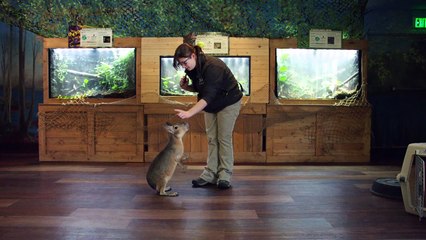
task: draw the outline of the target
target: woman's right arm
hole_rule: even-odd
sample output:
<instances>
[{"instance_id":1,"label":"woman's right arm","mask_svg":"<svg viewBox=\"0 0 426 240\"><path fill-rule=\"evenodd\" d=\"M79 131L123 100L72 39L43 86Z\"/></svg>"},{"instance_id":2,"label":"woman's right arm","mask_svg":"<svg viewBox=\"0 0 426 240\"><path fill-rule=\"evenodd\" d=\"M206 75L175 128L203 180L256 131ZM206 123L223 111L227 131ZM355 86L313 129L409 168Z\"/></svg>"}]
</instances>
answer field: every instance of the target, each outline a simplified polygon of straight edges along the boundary
<instances>
[{"instance_id":1,"label":"woman's right arm","mask_svg":"<svg viewBox=\"0 0 426 240\"><path fill-rule=\"evenodd\" d=\"M195 92L195 90L192 85L189 85L189 81L187 77L187 75L186 75L182 77L180 81L180 87L185 90L187 91L194 92Z\"/></svg>"}]
</instances>

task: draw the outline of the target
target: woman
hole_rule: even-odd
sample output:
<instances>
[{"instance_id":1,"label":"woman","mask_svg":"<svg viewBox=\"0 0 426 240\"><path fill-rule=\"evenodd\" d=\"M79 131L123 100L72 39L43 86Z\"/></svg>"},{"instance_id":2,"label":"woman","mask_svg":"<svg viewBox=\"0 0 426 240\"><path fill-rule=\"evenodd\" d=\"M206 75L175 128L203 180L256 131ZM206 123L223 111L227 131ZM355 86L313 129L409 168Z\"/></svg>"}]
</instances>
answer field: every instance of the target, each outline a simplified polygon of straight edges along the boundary
<instances>
[{"instance_id":1,"label":"woman","mask_svg":"<svg viewBox=\"0 0 426 240\"><path fill-rule=\"evenodd\" d=\"M177 70L179 66L184 67L186 75L180 81L181 88L188 91L197 92L197 103L190 110L175 109L177 116L183 119L190 118L201 111L205 112L204 116L205 120L206 132L208 140L208 152L207 165L201 175L192 181L193 187L203 187L212 184L216 185L221 189L227 189L231 187L231 179L234 162L232 137L233 129L241 107L241 99L243 95L239 84L230 70L223 61L215 57L205 55L199 46L193 46L184 42L176 48L173 65ZM191 79L192 83L190 85L187 76Z\"/></svg>"}]
</instances>

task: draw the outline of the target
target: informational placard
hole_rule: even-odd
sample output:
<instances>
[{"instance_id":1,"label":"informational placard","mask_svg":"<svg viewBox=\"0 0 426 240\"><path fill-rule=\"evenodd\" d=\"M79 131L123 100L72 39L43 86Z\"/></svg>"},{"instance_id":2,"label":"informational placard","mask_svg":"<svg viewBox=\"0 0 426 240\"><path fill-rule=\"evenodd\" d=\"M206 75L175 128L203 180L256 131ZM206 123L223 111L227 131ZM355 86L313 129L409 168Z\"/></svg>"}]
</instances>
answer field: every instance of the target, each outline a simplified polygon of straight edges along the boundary
<instances>
[{"instance_id":1,"label":"informational placard","mask_svg":"<svg viewBox=\"0 0 426 240\"><path fill-rule=\"evenodd\" d=\"M81 39L80 44L81 47L112 47L112 29L110 28L82 28L80 31L80 35Z\"/></svg>"},{"instance_id":2,"label":"informational placard","mask_svg":"<svg viewBox=\"0 0 426 240\"><path fill-rule=\"evenodd\" d=\"M214 32L207 32L209 33L205 33L197 34L195 44L196 42L196 45L200 46L205 54L220 55L228 55L229 53L229 36L226 35L222 33Z\"/></svg>"},{"instance_id":3,"label":"informational placard","mask_svg":"<svg viewBox=\"0 0 426 240\"><path fill-rule=\"evenodd\" d=\"M342 32L340 31L334 31L326 29L311 29L309 33L309 47L312 48L341 48L342 46Z\"/></svg>"}]
</instances>

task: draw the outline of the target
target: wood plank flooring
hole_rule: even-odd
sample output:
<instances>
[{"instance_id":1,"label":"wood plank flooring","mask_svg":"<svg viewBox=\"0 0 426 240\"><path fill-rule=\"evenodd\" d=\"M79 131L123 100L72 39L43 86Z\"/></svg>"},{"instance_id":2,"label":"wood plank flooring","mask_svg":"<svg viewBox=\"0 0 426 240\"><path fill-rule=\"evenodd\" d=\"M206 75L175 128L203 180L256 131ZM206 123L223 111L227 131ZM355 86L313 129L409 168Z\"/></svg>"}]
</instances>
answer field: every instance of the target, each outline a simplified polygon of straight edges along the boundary
<instances>
[{"instance_id":1,"label":"wood plank flooring","mask_svg":"<svg viewBox=\"0 0 426 240\"><path fill-rule=\"evenodd\" d=\"M149 165L136 163L129 164L121 163L114 164L58 163L0 164L0 239L145 239L314 239L426 239L426 219L420 222L418 216L406 213L401 201L375 196L369 190L374 180L379 177L394 177L401 169L396 166L236 166L231 189L221 191L215 187L201 188L191 188L191 180L201 174L202 166L191 166L185 171L178 168L171 182L173 189L181 194L177 197L160 197L145 183L145 174Z\"/></svg>"}]
</instances>

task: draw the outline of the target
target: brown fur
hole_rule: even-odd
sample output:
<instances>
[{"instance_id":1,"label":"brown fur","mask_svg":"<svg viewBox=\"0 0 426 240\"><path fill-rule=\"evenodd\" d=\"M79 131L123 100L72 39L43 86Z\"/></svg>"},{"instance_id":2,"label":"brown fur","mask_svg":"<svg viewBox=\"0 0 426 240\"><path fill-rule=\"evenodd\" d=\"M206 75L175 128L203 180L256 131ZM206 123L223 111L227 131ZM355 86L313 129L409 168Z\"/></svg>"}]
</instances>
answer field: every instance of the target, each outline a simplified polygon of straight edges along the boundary
<instances>
[{"instance_id":1,"label":"brown fur","mask_svg":"<svg viewBox=\"0 0 426 240\"><path fill-rule=\"evenodd\" d=\"M169 141L166 147L155 157L148 170L146 177L146 179L151 188L155 189L160 196L178 196L178 192L171 192L169 187L167 185L169 181L172 178L177 164L181 165L181 161L184 156L184 148L183 144L182 139L185 134L189 129L188 123L178 123L173 125L169 123L165 123L164 127L167 131L169 135Z\"/></svg>"}]
</instances>

